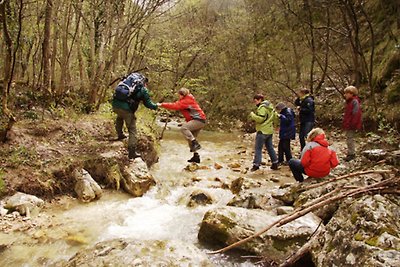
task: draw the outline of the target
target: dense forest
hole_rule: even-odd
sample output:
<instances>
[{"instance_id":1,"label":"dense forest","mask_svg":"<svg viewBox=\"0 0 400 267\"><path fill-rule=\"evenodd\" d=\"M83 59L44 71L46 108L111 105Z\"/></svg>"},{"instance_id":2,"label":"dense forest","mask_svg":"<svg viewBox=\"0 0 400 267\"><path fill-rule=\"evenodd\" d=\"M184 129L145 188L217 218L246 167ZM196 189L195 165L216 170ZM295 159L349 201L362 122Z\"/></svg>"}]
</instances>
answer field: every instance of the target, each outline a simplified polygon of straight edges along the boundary
<instances>
[{"instance_id":1,"label":"dense forest","mask_svg":"<svg viewBox=\"0 0 400 267\"><path fill-rule=\"evenodd\" d=\"M109 101L118 80L133 71L139 70L150 78L149 88L155 100L172 99L177 88L185 86L197 95L213 125L227 125L245 121L254 93L262 92L273 102L293 102L299 88L308 87L316 97L319 110L319 120L338 122L341 116L344 87L351 84L358 87L363 101L366 125L370 129L399 129L400 113L398 108L400 100L400 2L396 0L323 0L319 1L259 0L127 0L110 1L94 0L1 0L0 5L1 33L0 37L1 125L3 138L6 129L11 128L14 121L26 117L39 120L43 111L66 115L68 109L88 113L93 112Z\"/></svg>"}]
</instances>

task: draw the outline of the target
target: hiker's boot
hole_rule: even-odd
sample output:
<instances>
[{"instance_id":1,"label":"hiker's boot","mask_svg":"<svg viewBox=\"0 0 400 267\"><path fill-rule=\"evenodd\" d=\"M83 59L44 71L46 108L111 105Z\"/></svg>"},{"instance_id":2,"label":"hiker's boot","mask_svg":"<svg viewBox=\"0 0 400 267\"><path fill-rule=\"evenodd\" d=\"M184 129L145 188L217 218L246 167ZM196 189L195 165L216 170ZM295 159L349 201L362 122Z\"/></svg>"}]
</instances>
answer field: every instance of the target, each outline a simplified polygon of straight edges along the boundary
<instances>
[{"instance_id":1,"label":"hiker's boot","mask_svg":"<svg viewBox=\"0 0 400 267\"><path fill-rule=\"evenodd\" d=\"M142 156L139 154L134 150L130 150L128 155L129 159L134 159Z\"/></svg>"},{"instance_id":2,"label":"hiker's boot","mask_svg":"<svg viewBox=\"0 0 400 267\"><path fill-rule=\"evenodd\" d=\"M188 162L195 163L200 163L200 157L198 153L194 153L193 157L188 160Z\"/></svg>"},{"instance_id":3,"label":"hiker's boot","mask_svg":"<svg viewBox=\"0 0 400 267\"><path fill-rule=\"evenodd\" d=\"M252 172L259 170L259 166L253 165L251 169L249 170Z\"/></svg>"},{"instance_id":4,"label":"hiker's boot","mask_svg":"<svg viewBox=\"0 0 400 267\"><path fill-rule=\"evenodd\" d=\"M344 161L348 162L354 159L355 159L355 155L354 154L351 154L347 155L344 159Z\"/></svg>"},{"instance_id":5,"label":"hiker's boot","mask_svg":"<svg viewBox=\"0 0 400 267\"><path fill-rule=\"evenodd\" d=\"M272 163L271 168L273 170L278 170L278 163Z\"/></svg>"},{"instance_id":6,"label":"hiker's boot","mask_svg":"<svg viewBox=\"0 0 400 267\"><path fill-rule=\"evenodd\" d=\"M127 138L127 136L123 134L117 137L117 141L119 141Z\"/></svg>"},{"instance_id":7,"label":"hiker's boot","mask_svg":"<svg viewBox=\"0 0 400 267\"><path fill-rule=\"evenodd\" d=\"M195 139L191 141L191 146L190 150L191 152L195 152L201 148L201 146L196 139Z\"/></svg>"}]
</instances>

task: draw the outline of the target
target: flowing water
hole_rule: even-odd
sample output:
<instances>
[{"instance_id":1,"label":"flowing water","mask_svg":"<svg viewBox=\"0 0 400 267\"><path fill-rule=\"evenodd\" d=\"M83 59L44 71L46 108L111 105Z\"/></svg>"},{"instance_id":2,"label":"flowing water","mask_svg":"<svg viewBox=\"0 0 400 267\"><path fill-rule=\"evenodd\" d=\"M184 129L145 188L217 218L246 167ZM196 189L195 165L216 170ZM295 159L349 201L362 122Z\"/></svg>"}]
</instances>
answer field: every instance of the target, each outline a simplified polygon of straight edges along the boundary
<instances>
[{"instance_id":1,"label":"flowing water","mask_svg":"<svg viewBox=\"0 0 400 267\"><path fill-rule=\"evenodd\" d=\"M46 266L59 259L69 259L78 251L102 241L117 238L133 238L137 240L178 240L196 245L205 251L209 251L198 243L197 236L201 221L206 211L214 207L225 205L233 196L231 192L220 188L220 180L232 180L242 175L227 167L218 170L213 167L215 163L227 164L239 160L238 149L244 145L238 135L203 131L199 139L203 148L199 151L202 158L201 166L208 167L192 172L182 170L189 164L185 161L191 157L187 144L176 127L165 132L164 138L161 143L160 161L152 167L151 172L158 184L142 197L134 198L127 194L115 191L106 191L101 199L88 204L84 204L75 199L64 197L41 212L36 218L45 227L36 227L24 232L0 233L0 266ZM215 200L214 204L192 208L186 206L190 193L197 189L205 191ZM255 266L250 262L222 255L209 257L218 266ZM250 157L246 165L251 163Z\"/></svg>"}]
</instances>

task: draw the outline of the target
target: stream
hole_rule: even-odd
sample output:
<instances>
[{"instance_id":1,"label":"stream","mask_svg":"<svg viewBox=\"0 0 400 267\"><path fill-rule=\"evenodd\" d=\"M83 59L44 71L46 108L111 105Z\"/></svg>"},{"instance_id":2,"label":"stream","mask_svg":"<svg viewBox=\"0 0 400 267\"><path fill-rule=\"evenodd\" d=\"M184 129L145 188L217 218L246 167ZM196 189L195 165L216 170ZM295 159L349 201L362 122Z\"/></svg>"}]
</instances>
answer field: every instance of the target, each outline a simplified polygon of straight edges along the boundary
<instances>
[{"instance_id":1,"label":"stream","mask_svg":"<svg viewBox=\"0 0 400 267\"><path fill-rule=\"evenodd\" d=\"M247 150L239 134L231 133L221 133L202 131L199 137L202 148L199 152L202 159L200 166L206 166L194 172L183 170L188 165L187 161L192 155L189 151L187 144L176 125L172 124L164 134L160 150L160 160L149 170L158 184L142 197L134 198L124 192L109 190L104 190L102 198L90 203L82 203L73 198L65 196L52 203L48 204L37 216L32 216L33 224L37 223L41 227L34 227L26 231L15 231L8 233L0 232L0 238L2 246L8 245L4 252L0 245L0 266L50 266L58 260L71 258L78 251L92 246L101 241L117 238L132 238L136 240L178 240L182 242L193 244L204 251L210 251L198 242L197 236L203 216L209 209L225 205L232 199L233 195L230 191L217 186L220 180L231 181L239 177L247 177L255 174L244 174L226 166L233 162L242 162L241 169L251 166L252 155L248 154L243 163L243 158L238 151ZM251 261L232 255L210 255L210 260L217 266L256 266ZM189 196L196 188L207 192L215 201L210 205L194 207L187 207ZM224 167L219 169L214 167L215 162L220 164ZM271 187L278 185L271 182Z\"/></svg>"}]
</instances>

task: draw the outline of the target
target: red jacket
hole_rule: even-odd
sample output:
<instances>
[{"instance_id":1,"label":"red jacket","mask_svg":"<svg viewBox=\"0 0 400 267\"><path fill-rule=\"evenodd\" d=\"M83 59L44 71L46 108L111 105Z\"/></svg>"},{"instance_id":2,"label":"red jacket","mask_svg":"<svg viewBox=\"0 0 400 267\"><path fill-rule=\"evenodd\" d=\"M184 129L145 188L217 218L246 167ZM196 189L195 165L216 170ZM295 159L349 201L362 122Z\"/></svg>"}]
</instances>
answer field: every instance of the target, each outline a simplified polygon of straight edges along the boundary
<instances>
[{"instance_id":1,"label":"red jacket","mask_svg":"<svg viewBox=\"0 0 400 267\"><path fill-rule=\"evenodd\" d=\"M342 127L345 130L358 130L362 128L362 113L361 109L360 100L357 96L354 96L350 99L346 100L345 112L344 115Z\"/></svg>"},{"instance_id":2,"label":"red jacket","mask_svg":"<svg viewBox=\"0 0 400 267\"><path fill-rule=\"evenodd\" d=\"M203 121L207 120L206 119L206 117L204 113L196 101L193 95L191 94L190 94L185 96L179 100L173 103L161 103L161 106L167 109L176 110L182 111L181 112L187 122L192 120L195 119Z\"/></svg>"},{"instance_id":3,"label":"red jacket","mask_svg":"<svg viewBox=\"0 0 400 267\"><path fill-rule=\"evenodd\" d=\"M329 148L328 142L325 138L325 134L320 134L315 137L312 141L307 143L303 150L302 149L301 163L304 168L306 174L311 177L315 178L319 178L327 176L332 168L334 168L339 164L336 153L335 151Z\"/></svg>"}]
</instances>

